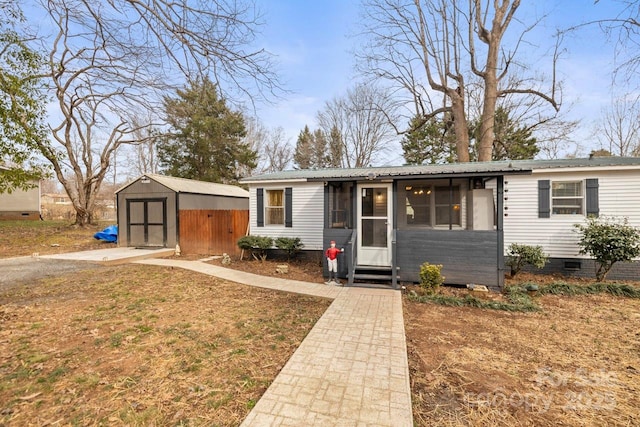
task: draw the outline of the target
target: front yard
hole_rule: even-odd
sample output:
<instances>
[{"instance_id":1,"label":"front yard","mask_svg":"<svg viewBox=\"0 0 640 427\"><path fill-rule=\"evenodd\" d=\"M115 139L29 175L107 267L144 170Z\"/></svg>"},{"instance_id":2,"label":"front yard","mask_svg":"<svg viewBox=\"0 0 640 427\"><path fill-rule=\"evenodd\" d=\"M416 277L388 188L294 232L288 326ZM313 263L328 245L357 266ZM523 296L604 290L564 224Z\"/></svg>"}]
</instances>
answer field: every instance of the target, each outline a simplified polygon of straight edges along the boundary
<instances>
[{"instance_id":1,"label":"front yard","mask_svg":"<svg viewBox=\"0 0 640 427\"><path fill-rule=\"evenodd\" d=\"M0 291L0 425L168 425L237 426L247 414L331 302L322 299L276 292L227 282L188 271L137 265L126 265L74 273Z\"/></svg>"},{"instance_id":2,"label":"front yard","mask_svg":"<svg viewBox=\"0 0 640 427\"><path fill-rule=\"evenodd\" d=\"M331 301L244 286L183 270L137 265L127 265L89 270L0 289L0 425L239 425ZM403 298L415 426L473 426L640 425L640 299L599 294L587 296L545 295L534 299L540 310L524 313L420 303ZM61 224L9 227L1 223L2 241L0 257L48 251L66 251L105 245L91 239L95 230L78 230ZM320 260L292 263L286 278L322 282ZM277 275L274 262L234 261L231 267L262 274Z\"/></svg>"}]
</instances>

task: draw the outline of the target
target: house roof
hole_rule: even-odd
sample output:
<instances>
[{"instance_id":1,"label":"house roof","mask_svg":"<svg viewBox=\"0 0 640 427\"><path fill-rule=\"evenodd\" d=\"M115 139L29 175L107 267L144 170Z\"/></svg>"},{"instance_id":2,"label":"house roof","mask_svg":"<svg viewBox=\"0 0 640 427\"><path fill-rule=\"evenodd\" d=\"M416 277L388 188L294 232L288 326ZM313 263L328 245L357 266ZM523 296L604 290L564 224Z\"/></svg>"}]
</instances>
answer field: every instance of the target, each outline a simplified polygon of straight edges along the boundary
<instances>
[{"instance_id":1,"label":"house roof","mask_svg":"<svg viewBox=\"0 0 640 427\"><path fill-rule=\"evenodd\" d=\"M444 164L438 165L414 165L358 168L336 168L292 170L254 176L242 179L242 183L251 183L269 181L315 181L331 179L336 180L371 179L381 178L433 176L443 177L462 176L492 176L512 174L526 174L538 169L574 168L583 167L640 166L640 158L622 157L592 157L594 158L551 160L522 160Z\"/></svg>"},{"instance_id":2,"label":"house roof","mask_svg":"<svg viewBox=\"0 0 640 427\"><path fill-rule=\"evenodd\" d=\"M229 197L244 198L249 198L249 192L237 186L224 184L172 177L156 174L145 174L128 184L122 187L115 192L117 193L145 177L153 180L178 193L184 193L214 195Z\"/></svg>"}]
</instances>

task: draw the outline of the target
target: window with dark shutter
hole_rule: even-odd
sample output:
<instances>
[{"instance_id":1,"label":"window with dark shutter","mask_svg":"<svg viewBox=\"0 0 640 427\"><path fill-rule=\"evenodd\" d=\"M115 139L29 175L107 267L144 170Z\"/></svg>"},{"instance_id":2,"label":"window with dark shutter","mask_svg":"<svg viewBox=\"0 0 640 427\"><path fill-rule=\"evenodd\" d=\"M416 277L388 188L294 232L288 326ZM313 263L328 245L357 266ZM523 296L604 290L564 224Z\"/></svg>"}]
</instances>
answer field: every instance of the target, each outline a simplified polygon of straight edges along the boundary
<instances>
[{"instance_id":1,"label":"window with dark shutter","mask_svg":"<svg viewBox=\"0 0 640 427\"><path fill-rule=\"evenodd\" d=\"M285 187L285 201L284 205L285 211L285 227L292 227L292 189L291 187L287 187L286 189Z\"/></svg>"},{"instance_id":2,"label":"window with dark shutter","mask_svg":"<svg viewBox=\"0 0 640 427\"><path fill-rule=\"evenodd\" d=\"M259 187L256 191L256 211L257 227L264 227L264 189Z\"/></svg>"},{"instance_id":3,"label":"window with dark shutter","mask_svg":"<svg viewBox=\"0 0 640 427\"><path fill-rule=\"evenodd\" d=\"M596 178L594 179L586 179L586 212L587 216L599 216L599 186L598 179Z\"/></svg>"},{"instance_id":4,"label":"window with dark shutter","mask_svg":"<svg viewBox=\"0 0 640 427\"><path fill-rule=\"evenodd\" d=\"M538 218L550 218L550 180L538 180Z\"/></svg>"}]
</instances>

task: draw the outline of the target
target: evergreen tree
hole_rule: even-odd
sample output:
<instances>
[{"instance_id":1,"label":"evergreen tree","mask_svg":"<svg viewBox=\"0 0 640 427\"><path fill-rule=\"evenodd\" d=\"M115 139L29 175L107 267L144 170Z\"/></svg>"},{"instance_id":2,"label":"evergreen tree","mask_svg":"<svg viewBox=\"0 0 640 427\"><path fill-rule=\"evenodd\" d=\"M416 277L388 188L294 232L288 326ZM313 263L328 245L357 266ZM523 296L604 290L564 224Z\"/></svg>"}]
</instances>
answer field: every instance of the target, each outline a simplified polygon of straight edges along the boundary
<instances>
[{"instance_id":1,"label":"evergreen tree","mask_svg":"<svg viewBox=\"0 0 640 427\"><path fill-rule=\"evenodd\" d=\"M246 134L245 122L242 114L229 109L224 100L219 97L216 85L207 78L193 83L185 90L178 90L176 98L165 98L164 102L168 122L175 131L164 138L158 146L158 155L164 172L172 176L215 182L234 183L240 178L240 170L252 170L256 165L257 155L243 139Z\"/></svg>"},{"instance_id":2,"label":"evergreen tree","mask_svg":"<svg viewBox=\"0 0 640 427\"><path fill-rule=\"evenodd\" d=\"M539 151L536 138L532 136L532 130L525 125L519 125L512 120L509 113L509 110L503 107L498 107L495 114L495 121L494 130L495 138L493 144L493 149L492 160L518 160L533 159ZM480 140L480 119L478 118L471 123L470 130L472 142ZM471 157L477 157L474 152Z\"/></svg>"},{"instance_id":3,"label":"evergreen tree","mask_svg":"<svg viewBox=\"0 0 640 427\"><path fill-rule=\"evenodd\" d=\"M328 142L325 135L321 129L316 129L313 133L313 160L312 158L313 167L318 168L327 168L329 161Z\"/></svg>"},{"instance_id":4,"label":"evergreen tree","mask_svg":"<svg viewBox=\"0 0 640 427\"><path fill-rule=\"evenodd\" d=\"M300 133L297 140L293 159L296 165L297 169L308 169L313 167L313 144L314 146L313 135L306 124L304 128Z\"/></svg>"},{"instance_id":5,"label":"evergreen tree","mask_svg":"<svg viewBox=\"0 0 640 427\"><path fill-rule=\"evenodd\" d=\"M339 130L335 125L331 129L327 143L328 147L328 151L329 157L327 166L330 167L337 168L342 167L343 149L343 143L342 136Z\"/></svg>"},{"instance_id":6,"label":"evergreen tree","mask_svg":"<svg viewBox=\"0 0 640 427\"><path fill-rule=\"evenodd\" d=\"M448 121L435 117L425 121L420 115L412 118L409 125L410 131L405 135L401 141L405 161L409 164L432 164L451 163L456 160L456 142L452 124Z\"/></svg>"}]
</instances>

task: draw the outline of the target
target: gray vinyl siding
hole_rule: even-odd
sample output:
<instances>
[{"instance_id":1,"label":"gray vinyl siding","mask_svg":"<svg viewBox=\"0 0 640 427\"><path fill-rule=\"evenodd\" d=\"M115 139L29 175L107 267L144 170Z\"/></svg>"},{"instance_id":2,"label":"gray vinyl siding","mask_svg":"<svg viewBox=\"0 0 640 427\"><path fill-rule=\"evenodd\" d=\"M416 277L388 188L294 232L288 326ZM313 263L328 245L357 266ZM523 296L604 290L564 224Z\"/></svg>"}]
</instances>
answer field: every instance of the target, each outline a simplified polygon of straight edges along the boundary
<instances>
[{"instance_id":1,"label":"gray vinyl siding","mask_svg":"<svg viewBox=\"0 0 640 427\"><path fill-rule=\"evenodd\" d=\"M426 262L443 265L442 273L445 278L445 283L452 284L467 284L472 283L485 285L493 289L501 289L503 284L503 272L498 272L498 233L494 231L476 231L418 230L397 230L397 264L400 268L399 273L401 281L409 281L418 282L420 265Z\"/></svg>"},{"instance_id":2,"label":"gray vinyl siding","mask_svg":"<svg viewBox=\"0 0 640 427\"><path fill-rule=\"evenodd\" d=\"M249 210L249 198L240 198L212 195L204 195L196 194L180 193L179 198L179 210Z\"/></svg>"}]
</instances>

